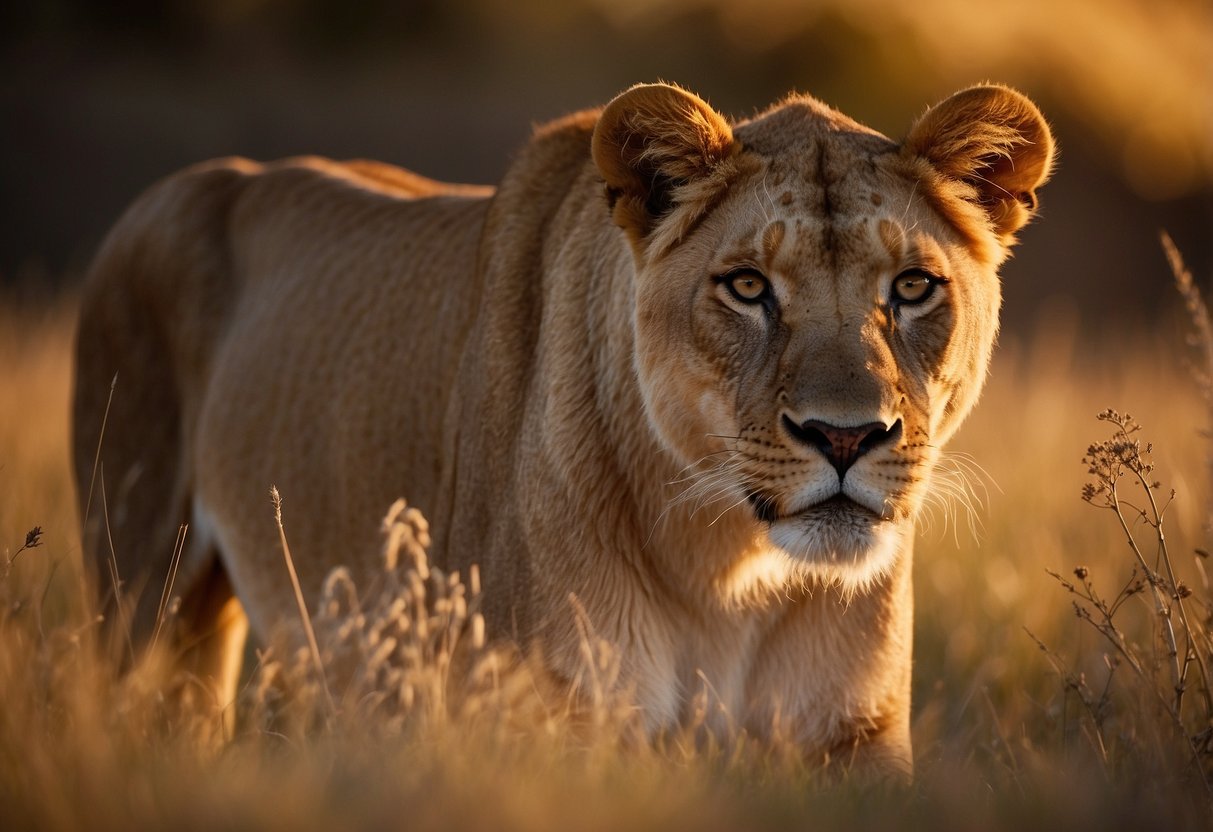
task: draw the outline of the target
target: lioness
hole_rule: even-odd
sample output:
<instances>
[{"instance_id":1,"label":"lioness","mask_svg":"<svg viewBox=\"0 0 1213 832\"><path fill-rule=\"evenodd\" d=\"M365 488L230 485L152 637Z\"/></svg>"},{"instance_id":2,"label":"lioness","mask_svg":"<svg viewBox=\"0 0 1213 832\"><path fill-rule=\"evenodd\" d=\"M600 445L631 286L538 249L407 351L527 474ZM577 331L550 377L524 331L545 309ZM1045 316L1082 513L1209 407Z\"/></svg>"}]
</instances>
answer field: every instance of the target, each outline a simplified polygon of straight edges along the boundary
<instances>
[{"instance_id":1,"label":"lioness","mask_svg":"<svg viewBox=\"0 0 1213 832\"><path fill-rule=\"evenodd\" d=\"M74 446L82 512L98 470L85 544L105 576L111 560L128 587L145 586L132 621L136 644L149 640L180 524L189 523L173 587L183 600L176 640L184 665L211 686L218 704L232 700L248 626L261 636L296 615L266 492L276 482L287 500L294 558L309 599L331 567L344 563L357 576L378 568L380 515L401 494L433 521L435 562L449 569L481 565L489 630L535 649L556 679L573 679L582 660L573 606L620 652L623 674L652 730L678 723L705 677L735 723L761 737L779 724L814 758L859 758L879 772L909 772L912 530L942 447L979 396L996 332L1001 290L996 273L1052 167L1053 138L1036 106L1005 86L974 86L929 109L897 143L806 96L793 96L754 118L732 124L689 91L658 83L630 88L603 109L579 113L537 129L497 189L444 185L383 164L304 158L269 164L226 158L172 175L139 198L108 236L86 282L78 338Z\"/></svg>"}]
</instances>

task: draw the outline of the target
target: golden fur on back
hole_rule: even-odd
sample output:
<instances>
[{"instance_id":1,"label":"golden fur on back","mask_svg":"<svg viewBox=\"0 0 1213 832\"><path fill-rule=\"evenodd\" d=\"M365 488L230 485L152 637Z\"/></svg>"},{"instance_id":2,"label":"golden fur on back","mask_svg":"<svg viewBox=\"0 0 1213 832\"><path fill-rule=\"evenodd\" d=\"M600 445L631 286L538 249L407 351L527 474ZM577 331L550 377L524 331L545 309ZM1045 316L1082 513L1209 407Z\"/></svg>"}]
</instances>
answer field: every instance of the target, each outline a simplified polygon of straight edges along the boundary
<instances>
[{"instance_id":1,"label":"golden fur on back","mask_svg":"<svg viewBox=\"0 0 1213 832\"><path fill-rule=\"evenodd\" d=\"M232 698L247 626L263 637L295 615L266 493L276 483L285 497L294 557L308 598L335 565L369 576L378 565L380 515L400 495L431 518L435 561L449 570L480 564L490 631L536 649L555 678L575 680L581 660L573 606L621 653L624 677L653 731L680 721L705 677L733 720L755 734L790 731L810 757L860 759L880 773L908 772L912 526L941 448L979 395L996 331L1000 294L996 272L1052 166L1052 137L1037 109L1019 93L994 85L965 90L924 114L901 143L889 140L808 97L794 96L753 119L733 125L695 96L670 85L638 85L601 110L579 113L538 130L496 190L443 185L382 164L300 159L265 165L233 158L193 167L154 186L131 207L107 239L88 278L79 331L74 448L83 508L112 379L117 378L100 456L109 537L92 511L85 546L101 565L111 556L131 588L145 587L132 619L135 639L147 642L180 523L190 524L174 586L184 601L177 640L184 665L210 684L220 706Z\"/></svg>"}]
</instances>

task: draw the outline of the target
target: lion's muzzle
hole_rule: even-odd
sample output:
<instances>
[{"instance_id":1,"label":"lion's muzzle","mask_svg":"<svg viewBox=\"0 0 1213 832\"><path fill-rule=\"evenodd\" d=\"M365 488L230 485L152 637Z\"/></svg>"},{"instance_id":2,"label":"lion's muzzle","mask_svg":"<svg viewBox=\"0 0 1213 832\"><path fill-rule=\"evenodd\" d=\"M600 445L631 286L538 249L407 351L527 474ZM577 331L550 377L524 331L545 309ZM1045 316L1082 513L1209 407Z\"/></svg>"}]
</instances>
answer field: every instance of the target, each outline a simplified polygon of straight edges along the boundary
<instances>
[{"instance_id":1,"label":"lion's muzzle","mask_svg":"<svg viewBox=\"0 0 1213 832\"><path fill-rule=\"evenodd\" d=\"M783 427L793 440L816 449L822 453L837 472L841 483L847 471L860 457L881 446L896 442L902 434L902 423L899 418L890 426L875 421L854 427L839 427L819 420L811 419L798 423L784 413L782 419Z\"/></svg>"}]
</instances>

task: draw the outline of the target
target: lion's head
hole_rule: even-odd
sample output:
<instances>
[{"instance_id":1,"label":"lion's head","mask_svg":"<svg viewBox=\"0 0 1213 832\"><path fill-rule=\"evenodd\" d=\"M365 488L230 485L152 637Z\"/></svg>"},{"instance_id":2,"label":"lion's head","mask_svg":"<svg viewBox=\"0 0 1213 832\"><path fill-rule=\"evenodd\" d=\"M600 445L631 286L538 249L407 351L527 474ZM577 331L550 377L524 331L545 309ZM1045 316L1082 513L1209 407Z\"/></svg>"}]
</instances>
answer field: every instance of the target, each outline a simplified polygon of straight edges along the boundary
<instances>
[{"instance_id":1,"label":"lion's head","mask_svg":"<svg viewBox=\"0 0 1213 832\"><path fill-rule=\"evenodd\" d=\"M795 97L734 128L700 99L673 86L648 84L624 92L603 111L593 137L593 158L604 179L615 222L628 234L636 261L634 354L648 419L661 442L690 473L698 497L745 505L773 544L808 571L856 589L884 571L922 501L939 453L979 395L997 330L1000 292L997 269L1036 205L1034 192L1049 175L1053 154L1052 134L1036 107L1019 93L999 86L974 86L927 111L899 144L806 97Z\"/></svg>"}]
</instances>

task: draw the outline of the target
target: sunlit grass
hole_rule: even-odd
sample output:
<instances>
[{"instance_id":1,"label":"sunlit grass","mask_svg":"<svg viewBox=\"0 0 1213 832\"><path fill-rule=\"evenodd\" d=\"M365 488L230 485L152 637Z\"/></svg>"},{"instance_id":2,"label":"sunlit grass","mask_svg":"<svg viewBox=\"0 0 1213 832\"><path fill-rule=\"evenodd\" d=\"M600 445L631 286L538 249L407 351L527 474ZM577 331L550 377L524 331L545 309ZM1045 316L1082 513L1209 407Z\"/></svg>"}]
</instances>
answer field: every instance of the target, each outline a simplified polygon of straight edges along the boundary
<instances>
[{"instance_id":1,"label":"sunlit grass","mask_svg":"<svg viewBox=\"0 0 1213 832\"><path fill-rule=\"evenodd\" d=\"M1207 541L1202 526L1209 497L1205 405L1189 376L1180 339L1114 332L1095 340L1078 336L1061 313L1041 322L1037 332L1005 334L984 399L949 449L987 472L968 475L980 500L975 540L962 509L950 519L941 510L920 534L917 556L914 728L918 781L909 792L860 798L850 786L821 790L816 774L786 749L707 743L692 728L653 745L636 741L627 709L607 698L595 720L572 719L566 705L509 656L493 658L476 631L474 579L429 574L420 597L414 574L424 536L413 515L396 514L397 571L377 595L359 597L362 623L349 628L349 585L338 578L313 608L321 650L346 656L332 722L308 655L269 654L244 683L237 740L221 751L197 742L189 720L165 705L165 664L155 661L125 677L93 647L94 620L80 604L77 527L67 454L71 308L47 311L0 310L0 586L0 821L5 828L256 827L307 828L703 828L860 827L1017 829L1038 822L1166 828L1196 824L1209 805L1169 751L1167 725L1129 698L1115 699L1117 735L1107 737L1108 759L1098 757L1079 697L1033 640L1038 639L1093 686L1103 685L1105 644L1074 612L1069 594L1048 571L1071 577L1081 565L1101 592L1110 596L1130 576L1131 556L1118 525L1081 500L1087 447L1107 434L1094 415L1110 405L1132 412L1154 444L1157 479L1178 493L1165 518L1169 544L1182 580L1203 600L1209 591L1191 552ZM1152 650L1150 606L1126 606L1128 633L1147 654ZM39 525L41 544L8 561ZM609 654L590 651L609 680ZM1136 754L1144 741L1165 757Z\"/></svg>"}]
</instances>

